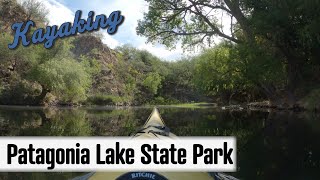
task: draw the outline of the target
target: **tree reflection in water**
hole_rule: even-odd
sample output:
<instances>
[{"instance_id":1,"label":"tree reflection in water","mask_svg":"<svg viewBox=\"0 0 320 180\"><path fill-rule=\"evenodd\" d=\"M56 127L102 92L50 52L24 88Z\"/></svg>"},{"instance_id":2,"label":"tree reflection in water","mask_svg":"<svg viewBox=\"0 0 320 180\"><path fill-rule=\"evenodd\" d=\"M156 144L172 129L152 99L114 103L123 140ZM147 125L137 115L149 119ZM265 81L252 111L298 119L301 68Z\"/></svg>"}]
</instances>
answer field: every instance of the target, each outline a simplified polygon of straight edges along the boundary
<instances>
[{"instance_id":1,"label":"tree reflection in water","mask_svg":"<svg viewBox=\"0 0 320 180\"><path fill-rule=\"evenodd\" d=\"M222 111L218 109L206 108L193 109L189 108L183 108L161 107L160 112L167 125L173 133L179 136L237 136L238 171L232 175L244 179L264 179L277 177L275 179L317 179L320 174L318 170L320 167L320 145L317 141L320 137L320 129L319 114L257 111ZM151 108L106 108L102 107L92 108L37 108L15 107L0 107L0 136L125 136L142 126L152 110ZM1 173L0 179L67 179L79 175L79 173Z\"/></svg>"}]
</instances>

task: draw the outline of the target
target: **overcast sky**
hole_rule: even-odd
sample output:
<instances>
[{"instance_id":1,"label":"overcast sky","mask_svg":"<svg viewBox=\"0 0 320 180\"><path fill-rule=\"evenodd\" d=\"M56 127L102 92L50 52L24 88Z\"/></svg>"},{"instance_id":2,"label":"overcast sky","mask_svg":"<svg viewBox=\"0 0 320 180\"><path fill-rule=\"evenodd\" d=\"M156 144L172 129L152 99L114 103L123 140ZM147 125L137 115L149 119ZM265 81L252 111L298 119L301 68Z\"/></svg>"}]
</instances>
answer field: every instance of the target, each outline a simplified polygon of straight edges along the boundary
<instances>
[{"instance_id":1,"label":"overcast sky","mask_svg":"<svg viewBox=\"0 0 320 180\"><path fill-rule=\"evenodd\" d=\"M112 48L124 44L131 44L135 47L141 49L145 49L157 56L163 59L168 60L174 60L178 59L182 56L183 50L179 47L172 51L167 50L164 46L160 45L155 46L151 44L146 44L146 38L137 35L135 29L137 25L137 21L143 17L143 12L147 12L147 5L144 0L90 0L92 1L84 0L41 0L45 5L49 11L48 17L51 25L60 25L65 22L73 22L75 12L78 10L83 10L82 18L86 19L87 15L89 11L95 11L96 15L103 14L107 16L113 11L120 10L125 17L125 21L119 28L116 34L111 36L112 35L107 34L105 30L100 31L104 34L103 42Z\"/></svg>"}]
</instances>

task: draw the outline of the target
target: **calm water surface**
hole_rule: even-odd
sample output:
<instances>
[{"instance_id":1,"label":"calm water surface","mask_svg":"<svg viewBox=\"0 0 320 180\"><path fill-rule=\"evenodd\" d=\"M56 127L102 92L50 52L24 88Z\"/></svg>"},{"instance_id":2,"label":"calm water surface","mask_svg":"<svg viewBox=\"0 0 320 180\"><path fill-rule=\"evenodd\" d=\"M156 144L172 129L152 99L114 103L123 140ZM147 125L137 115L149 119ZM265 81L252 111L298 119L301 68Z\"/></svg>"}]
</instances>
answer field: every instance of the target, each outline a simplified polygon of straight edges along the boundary
<instances>
[{"instance_id":1,"label":"calm water surface","mask_svg":"<svg viewBox=\"0 0 320 180\"><path fill-rule=\"evenodd\" d=\"M218 108L199 108L195 109L189 108L159 107L160 113L172 132L179 136L236 136L238 147L238 171L231 175L243 179L319 179L320 175L320 114L281 112L243 111L239 112L223 111ZM45 108L11 107L0 107L0 136L128 136L129 133L136 130L143 125L153 108L138 107L126 108L105 107L85 108ZM33 179L37 180L48 179L69 179L79 175L79 173L0 173L0 180L15 179Z\"/></svg>"}]
</instances>

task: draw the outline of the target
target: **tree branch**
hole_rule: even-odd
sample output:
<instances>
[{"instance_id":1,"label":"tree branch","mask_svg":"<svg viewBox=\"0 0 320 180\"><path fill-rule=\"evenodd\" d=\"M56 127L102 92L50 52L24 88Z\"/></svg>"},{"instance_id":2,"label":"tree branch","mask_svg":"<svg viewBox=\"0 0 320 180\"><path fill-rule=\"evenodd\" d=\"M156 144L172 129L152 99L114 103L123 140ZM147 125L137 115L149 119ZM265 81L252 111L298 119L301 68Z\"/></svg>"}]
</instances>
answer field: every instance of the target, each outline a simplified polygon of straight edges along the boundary
<instances>
[{"instance_id":1,"label":"tree branch","mask_svg":"<svg viewBox=\"0 0 320 180\"><path fill-rule=\"evenodd\" d=\"M190 11L197 15L198 15L203 18L203 19L213 30L213 32L219 36L234 42L237 43L241 43L241 41L237 39L236 39L233 37L231 37L221 32L215 25L211 23L209 19L201 13L201 12L196 5L196 4L193 0L189 0L189 2L190 2L195 6L193 6L196 10L196 12L190 9Z\"/></svg>"}]
</instances>

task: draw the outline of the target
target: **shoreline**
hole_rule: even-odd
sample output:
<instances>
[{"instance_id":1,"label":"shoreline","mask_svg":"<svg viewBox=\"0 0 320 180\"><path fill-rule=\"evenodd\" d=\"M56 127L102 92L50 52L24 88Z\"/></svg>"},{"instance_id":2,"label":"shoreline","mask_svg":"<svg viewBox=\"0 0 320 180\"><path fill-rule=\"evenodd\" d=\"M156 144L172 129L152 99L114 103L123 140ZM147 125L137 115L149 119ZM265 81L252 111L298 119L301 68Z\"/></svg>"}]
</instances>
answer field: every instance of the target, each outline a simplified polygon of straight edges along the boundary
<instances>
[{"instance_id":1,"label":"shoreline","mask_svg":"<svg viewBox=\"0 0 320 180\"><path fill-rule=\"evenodd\" d=\"M300 106L292 107L288 107L274 106L263 104L263 102L253 102L246 104L224 105L219 105L216 103L198 102L200 103L188 103L160 105L132 105L128 106L114 105L0 105L0 108L24 109L44 109L48 108L71 109L75 109L79 108L90 109L94 108L95 109L107 109L138 108L152 108L156 106L164 108L210 108L219 109L225 111L243 111L247 110L254 111L278 111L285 112L283 111L294 112L310 112L319 113L318 109L310 110Z\"/></svg>"}]
</instances>

